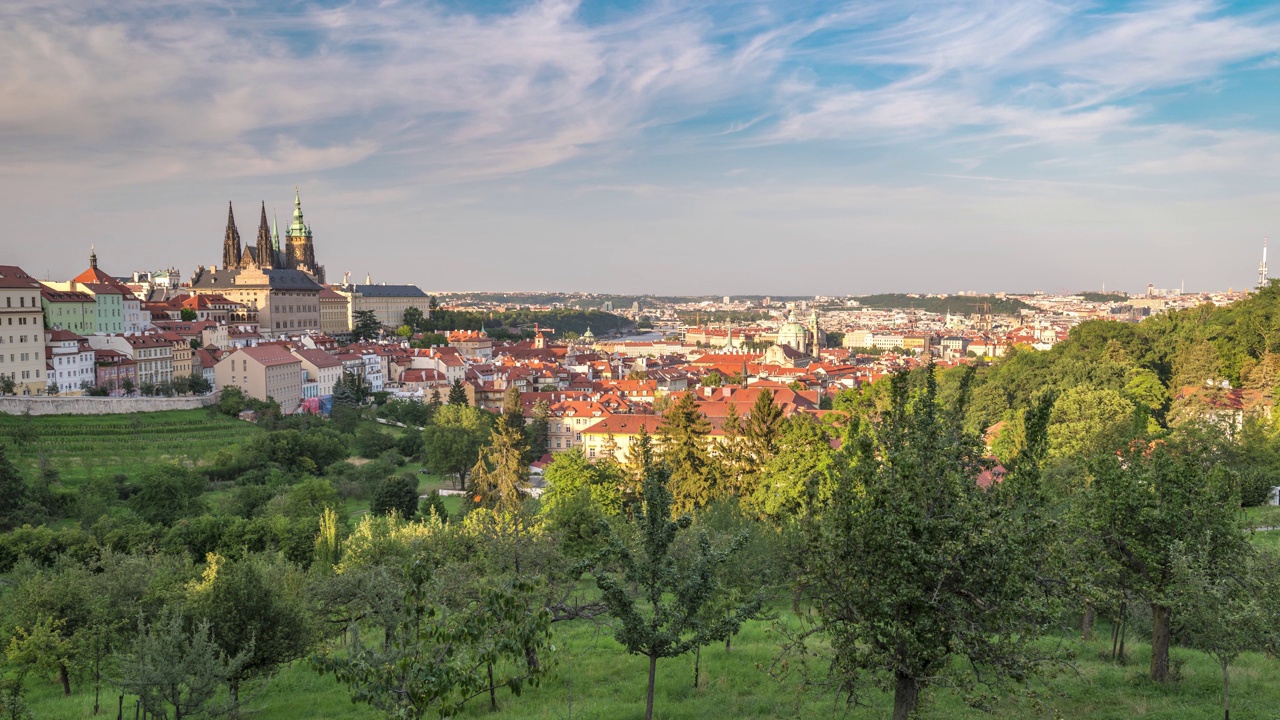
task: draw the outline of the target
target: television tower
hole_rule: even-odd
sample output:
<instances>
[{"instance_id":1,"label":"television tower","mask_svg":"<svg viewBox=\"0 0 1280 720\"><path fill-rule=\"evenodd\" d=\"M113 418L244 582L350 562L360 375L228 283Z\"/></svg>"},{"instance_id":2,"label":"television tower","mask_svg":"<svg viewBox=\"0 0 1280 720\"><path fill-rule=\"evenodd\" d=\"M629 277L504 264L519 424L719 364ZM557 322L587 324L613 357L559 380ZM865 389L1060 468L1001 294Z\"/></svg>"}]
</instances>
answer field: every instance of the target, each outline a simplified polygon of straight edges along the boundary
<instances>
[{"instance_id":1,"label":"television tower","mask_svg":"<svg viewBox=\"0 0 1280 720\"><path fill-rule=\"evenodd\" d=\"M1268 284L1269 278L1266 259L1267 251L1267 238L1264 237L1264 242L1262 260L1259 266L1257 286L1259 288L1263 288Z\"/></svg>"}]
</instances>

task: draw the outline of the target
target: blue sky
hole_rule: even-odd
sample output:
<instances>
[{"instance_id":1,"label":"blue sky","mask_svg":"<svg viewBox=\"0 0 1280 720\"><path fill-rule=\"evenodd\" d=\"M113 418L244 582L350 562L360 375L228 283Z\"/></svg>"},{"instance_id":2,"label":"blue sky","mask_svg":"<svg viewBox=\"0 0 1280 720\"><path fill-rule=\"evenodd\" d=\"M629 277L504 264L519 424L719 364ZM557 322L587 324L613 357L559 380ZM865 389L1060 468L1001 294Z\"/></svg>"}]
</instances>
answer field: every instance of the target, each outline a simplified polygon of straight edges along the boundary
<instances>
[{"instance_id":1,"label":"blue sky","mask_svg":"<svg viewBox=\"0 0 1280 720\"><path fill-rule=\"evenodd\" d=\"M1280 235L1280 5L1261 2L620 2L240 2L9 0L0 7L0 202L6 261L58 279L82 269L91 242L110 272L218 263L227 200L235 201L242 236L253 237L259 200L286 217L297 183L328 275L417 283L427 289L550 289L606 292L832 294L902 291L1139 289L1147 284L1223 290L1252 283L1263 235Z\"/></svg>"}]
</instances>

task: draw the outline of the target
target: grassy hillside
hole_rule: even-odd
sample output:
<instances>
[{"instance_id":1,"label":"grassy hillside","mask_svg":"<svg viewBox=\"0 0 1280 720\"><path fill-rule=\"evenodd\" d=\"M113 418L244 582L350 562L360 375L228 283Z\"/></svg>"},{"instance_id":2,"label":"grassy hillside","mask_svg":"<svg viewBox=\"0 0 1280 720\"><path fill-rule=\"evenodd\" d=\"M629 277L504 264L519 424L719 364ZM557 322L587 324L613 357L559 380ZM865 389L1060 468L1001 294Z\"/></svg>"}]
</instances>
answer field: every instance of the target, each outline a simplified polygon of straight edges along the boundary
<instances>
[{"instance_id":1,"label":"grassy hillside","mask_svg":"<svg viewBox=\"0 0 1280 720\"><path fill-rule=\"evenodd\" d=\"M163 412L92 416L77 415L19 416L0 414L0 442L6 446L10 459L29 475L43 464L58 471L63 481L75 485L94 476L108 477L117 473L129 474L144 465L164 461L199 463L221 448L240 443L261 430L252 424L201 410L180 410Z\"/></svg>"},{"instance_id":2,"label":"grassy hillside","mask_svg":"<svg viewBox=\"0 0 1280 720\"><path fill-rule=\"evenodd\" d=\"M922 718L1063 718L1172 720L1221 717L1221 671L1209 657L1196 651L1174 650L1174 662L1181 665L1181 681L1165 686L1154 685L1144 676L1149 659L1148 647L1130 634L1128 663L1121 665L1105 659L1110 651L1110 630L1103 625L1092 642L1082 643L1074 637L1052 639L1051 643L1065 642L1075 653L1073 665L1032 685L1037 697L1016 696L997 702L990 713L968 706L960 696L942 688L929 692ZM660 662L654 716L668 720L738 720L742 718L884 718L891 712L891 698L875 691L863 698L867 706L848 710L825 691L804 688L795 676L779 681L768 674L777 653L777 638L766 622L749 623L728 654L721 645L704 649L702 657L703 679L696 690L693 686L693 656ZM483 697L473 703L463 718L621 720L642 718L646 661L624 653L605 629L581 622L557 628L553 675L541 687L527 689L521 697L499 694L499 713L491 713ZM374 720L383 716L364 705L352 705L342 687L299 662L281 672L251 705L256 720ZM1232 716L1238 720L1271 719L1280 703L1280 686L1272 681L1280 667L1275 660L1250 652L1232 668ZM65 699L54 681L31 678L29 697L37 719L68 720L92 717L92 689L82 683L74 696ZM104 690L109 717L114 717L116 696ZM132 698L126 699L126 717L132 710Z\"/></svg>"},{"instance_id":3,"label":"grassy hillside","mask_svg":"<svg viewBox=\"0 0 1280 720\"><path fill-rule=\"evenodd\" d=\"M989 304L991 313L998 315L1013 315L1022 310L1033 310L1033 307L1019 300L998 298L994 296L961 296L953 295L945 298L935 297L911 297L905 294L891 293L862 296L856 298L862 307L884 309L915 309L938 314L952 314L969 315L979 312L978 305Z\"/></svg>"}]
</instances>

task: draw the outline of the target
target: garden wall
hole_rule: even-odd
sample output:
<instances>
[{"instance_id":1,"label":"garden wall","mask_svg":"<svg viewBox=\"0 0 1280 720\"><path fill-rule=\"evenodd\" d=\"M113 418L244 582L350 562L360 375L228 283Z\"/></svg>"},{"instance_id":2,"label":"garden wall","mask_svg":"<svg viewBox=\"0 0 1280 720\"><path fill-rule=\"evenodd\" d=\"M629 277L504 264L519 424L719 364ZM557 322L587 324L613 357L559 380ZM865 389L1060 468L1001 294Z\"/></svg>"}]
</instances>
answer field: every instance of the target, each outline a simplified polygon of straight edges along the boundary
<instances>
[{"instance_id":1,"label":"garden wall","mask_svg":"<svg viewBox=\"0 0 1280 720\"><path fill-rule=\"evenodd\" d=\"M102 397L46 397L24 396L0 396L0 413L16 415L29 414L33 416L67 414L97 415L193 409L204 407L217 402L219 395L215 393L207 396L177 397L138 397L124 398Z\"/></svg>"}]
</instances>

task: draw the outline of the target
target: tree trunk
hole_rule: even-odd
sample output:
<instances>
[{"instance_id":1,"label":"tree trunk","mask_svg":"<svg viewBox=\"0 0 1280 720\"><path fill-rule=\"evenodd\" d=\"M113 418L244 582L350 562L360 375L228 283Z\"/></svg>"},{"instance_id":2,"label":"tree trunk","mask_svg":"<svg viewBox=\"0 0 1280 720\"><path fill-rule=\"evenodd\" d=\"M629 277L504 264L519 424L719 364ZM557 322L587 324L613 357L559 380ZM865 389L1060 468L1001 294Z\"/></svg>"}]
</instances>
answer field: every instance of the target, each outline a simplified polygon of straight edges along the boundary
<instances>
[{"instance_id":1,"label":"tree trunk","mask_svg":"<svg viewBox=\"0 0 1280 720\"><path fill-rule=\"evenodd\" d=\"M1229 689L1228 666L1227 662L1222 662L1223 688L1224 714L1224 720L1230 720L1229 709Z\"/></svg>"},{"instance_id":2,"label":"tree trunk","mask_svg":"<svg viewBox=\"0 0 1280 720\"><path fill-rule=\"evenodd\" d=\"M1091 604L1087 604L1081 623L1082 637L1082 641L1092 641L1094 634L1095 610Z\"/></svg>"},{"instance_id":3,"label":"tree trunk","mask_svg":"<svg viewBox=\"0 0 1280 720\"><path fill-rule=\"evenodd\" d=\"M1170 679L1169 664L1169 650L1171 631L1171 609L1162 605L1152 604L1153 625L1152 648L1150 671L1152 680L1158 682L1166 682Z\"/></svg>"},{"instance_id":4,"label":"tree trunk","mask_svg":"<svg viewBox=\"0 0 1280 720\"><path fill-rule=\"evenodd\" d=\"M65 663L59 663L58 671L59 679L64 691L64 696L68 696L72 695L69 680L69 674L68 669Z\"/></svg>"},{"instance_id":5,"label":"tree trunk","mask_svg":"<svg viewBox=\"0 0 1280 720\"><path fill-rule=\"evenodd\" d=\"M657 655L652 655L648 658L650 659L647 694L645 720L652 720L653 714L653 706L656 671Z\"/></svg>"},{"instance_id":6,"label":"tree trunk","mask_svg":"<svg viewBox=\"0 0 1280 720\"><path fill-rule=\"evenodd\" d=\"M96 715L99 713L100 707L100 683L95 681L94 692L94 703L93 714Z\"/></svg>"},{"instance_id":7,"label":"tree trunk","mask_svg":"<svg viewBox=\"0 0 1280 720\"><path fill-rule=\"evenodd\" d=\"M725 642L725 649L726 653L731 652L732 635L727 635Z\"/></svg>"},{"instance_id":8,"label":"tree trunk","mask_svg":"<svg viewBox=\"0 0 1280 720\"><path fill-rule=\"evenodd\" d=\"M916 679L896 672L895 679L894 706L892 720L909 720L915 712L918 703L919 687Z\"/></svg>"},{"instance_id":9,"label":"tree trunk","mask_svg":"<svg viewBox=\"0 0 1280 720\"><path fill-rule=\"evenodd\" d=\"M694 679L693 688L697 691L700 677L700 667L701 645L695 651Z\"/></svg>"},{"instance_id":10,"label":"tree trunk","mask_svg":"<svg viewBox=\"0 0 1280 720\"><path fill-rule=\"evenodd\" d=\"M494 683L493 670L492 662L487 665L487 670L489 686L489 694L491 706L491 711L496 712L498 708L496 701L496 691Z\"/></svg>"},{"instance_id":11,"label":"tree trunk","mask_svg":"<svg viewBox=\"0 0 1280 720\"><path fill-rule=\"evenodd\" d=\"M123 720L123 707L124 695L120 694L118 700L118 709L117 720Z\"/></svg>"}]
</instances>

